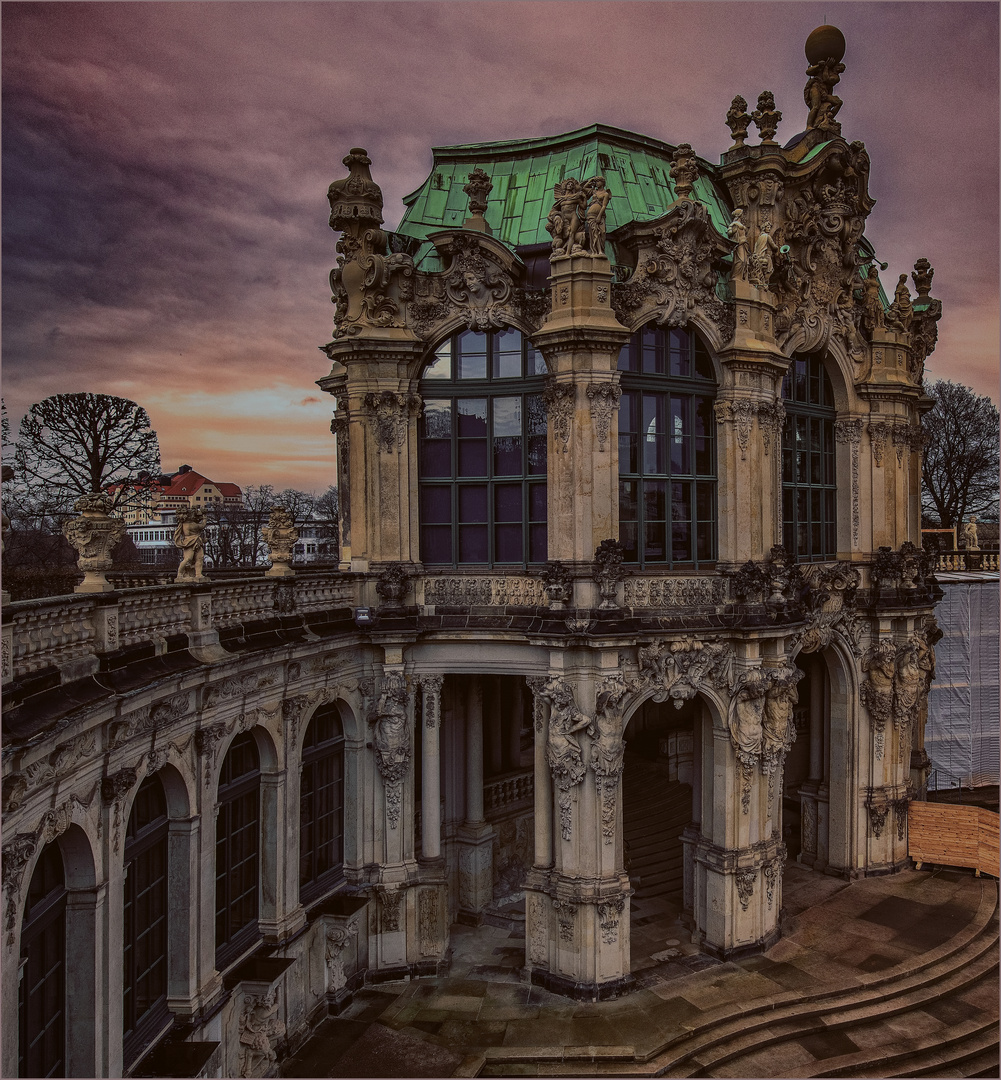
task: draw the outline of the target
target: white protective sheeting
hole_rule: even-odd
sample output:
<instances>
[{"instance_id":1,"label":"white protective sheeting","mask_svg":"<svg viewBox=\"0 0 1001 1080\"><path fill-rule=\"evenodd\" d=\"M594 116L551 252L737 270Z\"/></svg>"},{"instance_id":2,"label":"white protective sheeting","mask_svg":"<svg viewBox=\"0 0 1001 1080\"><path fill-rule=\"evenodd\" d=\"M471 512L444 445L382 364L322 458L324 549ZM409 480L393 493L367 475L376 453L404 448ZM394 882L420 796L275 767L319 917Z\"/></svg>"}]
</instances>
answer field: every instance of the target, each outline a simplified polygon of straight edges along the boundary
<instances>
[{"instance_id":1,"label":"white protective sheeting","mask_svg":"<svg viewBox=\"0 0 1001 1080\"><path fill-rule=\"evenodd\" d=\"M984 576L976 580L940 581L945 595L934 613L944 636L936 647L936 677L930 692L925 744L933 769L929 782L930 790L998 784L999 780L999 660L1000 651L998 579Z\"/></svg>"}]
</instances>

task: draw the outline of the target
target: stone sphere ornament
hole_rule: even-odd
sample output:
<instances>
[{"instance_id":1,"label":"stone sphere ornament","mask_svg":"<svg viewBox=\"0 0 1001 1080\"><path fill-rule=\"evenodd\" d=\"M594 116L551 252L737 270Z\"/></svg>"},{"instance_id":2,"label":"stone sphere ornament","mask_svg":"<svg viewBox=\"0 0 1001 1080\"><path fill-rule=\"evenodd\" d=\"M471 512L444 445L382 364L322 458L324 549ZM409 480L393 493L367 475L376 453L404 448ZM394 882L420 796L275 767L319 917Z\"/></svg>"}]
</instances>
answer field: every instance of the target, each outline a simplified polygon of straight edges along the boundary
<instances>
[{"instance_id":1,"label":"stone sphere ornament","mask_svg":"<svg viewBox=\"0 0 1001 1080\"><path fill-rule=\"evenodd\" d=\"M805 46L805 53L809 63L813 65L829 58L839 61L843 59L846 49L846 40L841 30L832 25L822 25L811 32L807 39Z\"/></svg>"}]
</instances>

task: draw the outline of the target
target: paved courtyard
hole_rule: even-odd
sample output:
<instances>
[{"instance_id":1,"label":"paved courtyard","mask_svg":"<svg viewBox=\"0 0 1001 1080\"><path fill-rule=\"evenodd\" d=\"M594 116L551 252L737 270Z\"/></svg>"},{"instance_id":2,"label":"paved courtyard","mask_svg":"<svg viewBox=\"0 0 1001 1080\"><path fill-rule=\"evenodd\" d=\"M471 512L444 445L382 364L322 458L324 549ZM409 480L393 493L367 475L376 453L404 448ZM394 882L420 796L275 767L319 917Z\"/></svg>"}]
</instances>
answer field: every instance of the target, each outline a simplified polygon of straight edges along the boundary
<instances>
[{"instance_id":1,"label":"paved courtyard","mask_svg":"<svg viewBox=\"0 0 1001 1080\"><path fill-rule=\"evenodd\" d=\"M327 1019L297 1055L285 1063L284 1075L303 1077L412 1077L550 1075L615 1075L824 1076L826 1063L850 1070L883 1054L903 1053L997 1026L996 954L981 946L979 982L939 972L932 962L953 952L964 963L955 943L990 934L996 951L996 883L961 872L927 869L849 883L790 865L786 872L783 938L764 955L727 964L701 954L669 910L634 915L632 945L636 989L620 999L596 1003L575 1002L527 984L520 972L524 956L524 936L498 927L452 927L453 960L449 977L377 985L363 989L340 1017ZM762 1033L713 1058L661 1072L671 1061L664 1048L720 1023L741 1030L740 1019L770 1008L796 1011L799 1000L824 998L840 1003L837 1017L806 1023L802 1014L791 1031L757 1020ZM902 976L919 988L893 1012L879 1007L880 986ZM871 1071L839 1071L837 1075L914 1075ZM992 1075L958 1070L923 1075ZM933 976L942 980L940 993L934 989Z\"/></svg>"}]
</instances>

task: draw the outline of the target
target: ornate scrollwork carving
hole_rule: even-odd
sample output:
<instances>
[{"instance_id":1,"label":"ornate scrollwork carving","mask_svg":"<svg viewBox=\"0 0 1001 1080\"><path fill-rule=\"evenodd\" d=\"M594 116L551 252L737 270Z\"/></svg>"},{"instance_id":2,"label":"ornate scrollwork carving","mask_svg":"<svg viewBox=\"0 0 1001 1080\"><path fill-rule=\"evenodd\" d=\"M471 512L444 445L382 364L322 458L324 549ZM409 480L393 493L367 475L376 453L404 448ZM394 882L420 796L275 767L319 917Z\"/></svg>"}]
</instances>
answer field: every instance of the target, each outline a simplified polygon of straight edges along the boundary
<instances>
[{"instance_id":1,"label":"ornate scrollwork carving","mask_svg":"<svg viewBox=\"0 0 1001 1080\"><path fill-rule=\"evenodd\" d=\"M595 719L596 733L592 744L591 765L595 775L596 789L600 808L603 842L607 845L613 844L615 832L615 810L617 793L624 762L624 744L622 736L622 703L629 690L620 671L600 679L596 685L595 706Z\"/></svg>"},{"instance_id":2,"label":"ornate scrollwork carving","mask_svg":"<svg viewBox=\"0 0 1001 1080\"><path fill-rule=\"evenodd\" d=\"M575 406L576 391L573 383L558 383L551 379L547 383L543 395L543 399L557 445L562 443L562 452L568 452Z\"/></svg>"},{"instance_id":3,"label":"ornate scrollwork carving","mask_svg":"<svg viewBox=\"0 0 1001 1080\"><path fill-rule=\"evenodd\" d=\"M586 388L586 394L590 402L590 413L593 423L599 451L604 451L609 438L612 417L617 411L622 392L619 386L610 382L589 383Z\"/></svg>"},{"instance_id":4,"label":"ornate scrollwork carving","mask_svg":"<svg viewBox=\"0 0 1001 1080\"><path fill-rule=\"evenodd\" d=\"M735 656L732 646L725 642L690 638L683 640L660 640L638 648L639 673L636 688L642 690L654 688L653 700L659 702L671 700L679 710L685 701L691 700L703 685L719 689L729 688L733 685Z\"/></svg>"},{"instance_id":5,"label":"ornate scrollwork carving","mask_svg":"<svg viewBox=\"0 0 1001 1080\"><path fill-rule=\"evenodd\" d=\"M372 421L377 443L382 452L391 453L400 449L405 444L410 416L418 414L423 404L417 394L403 394L395 393L387 389L379 393L369 393L365 395L364 404Z\"/></svg>"},{"instance_id":6,"label":"ornate scrollwork carving","mask_svg":"<svg viewBox=\"0 0 1001 1080\"><path fill-rule=\"evenodd\" d=\"M738 869L735 874L735 881L738 897L742 910L747 911L749 906L757 876L757 870L750 868L746 869Z\"/></svg>"},{"instance_id":7,"label":"ornate scrollwork carving","mask_svg":"<svg viewBox=\"0 0 1001 1080\"><path fill-rule=\"evenodd\" d=\"M862 658L862 670L867 676L860 687L860 700L868 711L873 732L876 760L882 760L885 737L885 724L893 719L893 686L896 667L896 647L892 642L882 641L871 645Z\"/></svg>"},{"instance_id":8,"label":"ornate scrollwork carving","mask_svg":"<svg viewBox=\"0 0 1001 1080\"><path fill-rule=\"evenodd\" d=\"M816 652L830 644L836 631L840 631L855 653L859 653L862 628L856 609L857 590L861 579L858 569L842 564L821 568L810 577L805 594L808 627L798 635L793 644L805 653Z\"/></svg>"},{"instance_id":9,"label":"ornate scrollwork carving","mask_svg":"<svg viewBox=\"0 0 1001 1080\"><path fill-rule=\"evenodd\" d=\"M377 707L369 722L374 725L374 747L376 764L385 786L388 822L392 830L398 827L402 801L402 787L409 765L412 751L408 714L408 698L404 673L397 671L388 671L384 674Z\"/></svg>"},{"instance_id":10,"label":"ornate scrollwork carving","mask_svg":"<svg viewBox=\"0 0 1001 1080\"><path fill-rule=\"evenodd\" d=\"M835 438L838 443L847 444L850 448L851 476L851 510L852 542L853 548L857 548L860 541L859 451L863 424L862 419L844 419L835 421Z\"/></svg>"}]
</instances>

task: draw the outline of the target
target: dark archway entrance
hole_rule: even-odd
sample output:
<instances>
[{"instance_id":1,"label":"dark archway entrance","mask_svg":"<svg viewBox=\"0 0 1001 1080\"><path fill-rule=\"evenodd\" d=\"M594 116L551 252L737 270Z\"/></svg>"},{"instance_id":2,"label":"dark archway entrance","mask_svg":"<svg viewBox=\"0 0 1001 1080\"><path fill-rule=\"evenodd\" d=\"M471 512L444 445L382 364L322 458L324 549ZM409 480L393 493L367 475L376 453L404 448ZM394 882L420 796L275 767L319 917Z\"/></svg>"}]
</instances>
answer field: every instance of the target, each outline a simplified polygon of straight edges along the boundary
<instances>
[{"instance_id":1,"label":"dark archway entrance","mask_svg":"<svg viewBox=\"0 0 1001 1080\"><path fill-rule=\"evenodd\" d=\"M681 940L679 921L683 907L684 867L682 833L693 818L693 777L697 762L695 733L700 720L702 706L696 701L658 703L647 700L629 721L625 734L626 748L623 787L623 830L627 871L634 891L631 901L631 946L633 971L655 962Z\"/></svg>"}]
</instances>

